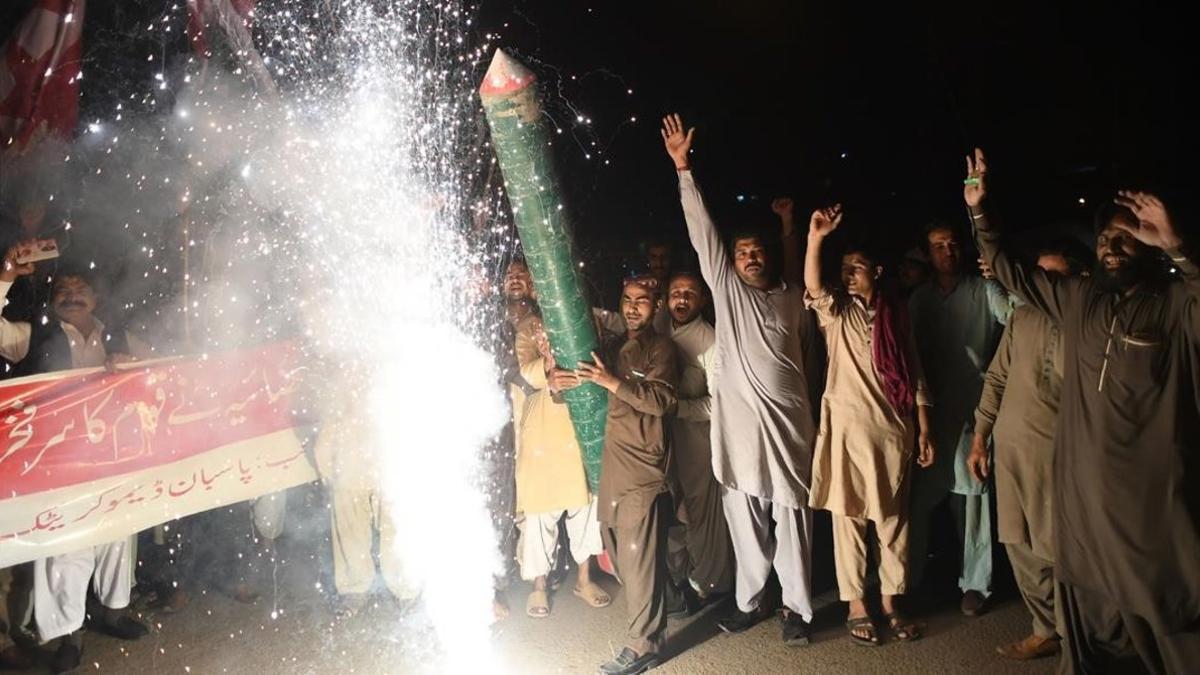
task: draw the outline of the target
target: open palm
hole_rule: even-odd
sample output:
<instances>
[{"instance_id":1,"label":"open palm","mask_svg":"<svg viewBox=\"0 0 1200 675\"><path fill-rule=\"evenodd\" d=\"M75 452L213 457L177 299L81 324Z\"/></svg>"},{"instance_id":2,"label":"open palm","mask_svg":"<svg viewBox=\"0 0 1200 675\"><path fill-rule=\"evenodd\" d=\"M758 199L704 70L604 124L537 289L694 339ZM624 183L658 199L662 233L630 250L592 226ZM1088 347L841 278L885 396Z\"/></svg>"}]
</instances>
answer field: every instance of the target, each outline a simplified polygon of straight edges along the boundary
<instances>
[{"instance_id":1,"label":"open palm","mask_svg":"<svg viewBox=\"0 0 1200 675\"><path fill-rule=\"evenodd\" d=\"M677 169L686 169L688 165L688 156L692 144L695 128L690 128L685 132L682 120L678 114L672 114L663 118L663 127L661 132L666 149L669 155L674 161Z\"/></svg>"},{"instance_id":2,"label":"open palm","mask_svg":"<svg viewBox=\"0 0 1200 675\"><path fill-rule=\"evenodd\" d=\"M1120 191L1116 199L1116 203L1129 208L1137 218L1139 222L1137 229L1116 224L1144 244L1162 249L1175 249L1182 243L1175 230L1165 206L1161 200L1152 194L1133 191Z\"/></svg>"}]
</instances>

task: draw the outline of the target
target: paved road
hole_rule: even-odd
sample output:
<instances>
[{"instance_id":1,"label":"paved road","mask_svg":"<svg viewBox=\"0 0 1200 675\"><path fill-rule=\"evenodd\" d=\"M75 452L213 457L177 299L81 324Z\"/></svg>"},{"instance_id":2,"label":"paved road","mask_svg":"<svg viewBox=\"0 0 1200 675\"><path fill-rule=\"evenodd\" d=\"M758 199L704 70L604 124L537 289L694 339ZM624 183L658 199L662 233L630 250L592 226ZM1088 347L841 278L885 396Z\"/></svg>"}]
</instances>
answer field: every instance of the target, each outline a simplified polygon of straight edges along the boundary
<instances>
[{"instance_id":1,"label":"paved road","mask_svg":"<svg viewBox=\"0 0 1200 675\"><path fill-rule=\"evenodd\" d=\"M403 615L389 600L347 621L335 621L316 588L317 564L310 560L288 561L279 576L280 590L247 607L213 594L200 595L182 612L167 616L149 615L154 633L138 642L124 643L97 635L88 635L82 672L127 673L431 673L440 671L431 654L432 633L417 614ZM850 644L841 625L845 607L824 594L813 645L789 649L780 643L778 621L768 621L739 636L720 635L713 622L719 606L671 627L670 640L674 656L654 672L691 675L741 673L768 674L950 673L1043 675L1053 672L1052 659L1026 664L1009 663L993 655L995 644L1020 638L1029 627L1024 608L1014 599L1000 600L989 614L972 620L959 615L952 596L922 612L927 634L920 642L869 648ZM624 623L624 601L615 582L605 578L604 585L617 596L613 606L595 611L570 594L568 585L558 594L551 618L536 620L522 614L527 586L519 583L509 591L513 615L497 627L495 638L497 659L511 674L589 674L619 646Z\"/></svg>"}]
</instances>

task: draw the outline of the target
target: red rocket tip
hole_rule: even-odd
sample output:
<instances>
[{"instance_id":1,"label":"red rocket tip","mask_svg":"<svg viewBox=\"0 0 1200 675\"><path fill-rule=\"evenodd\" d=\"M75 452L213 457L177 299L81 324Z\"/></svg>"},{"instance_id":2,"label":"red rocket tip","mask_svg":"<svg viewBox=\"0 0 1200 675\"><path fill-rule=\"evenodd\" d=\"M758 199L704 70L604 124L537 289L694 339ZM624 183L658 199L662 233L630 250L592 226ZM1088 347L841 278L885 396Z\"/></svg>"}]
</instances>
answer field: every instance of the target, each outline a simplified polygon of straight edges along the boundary
<instances>
[{"instance_id":1,"label":"red rocket tip","mask_svg":"<svg viewBox=\"0 0 1200 675\"><path fill-rule=\"evenodd\" d=\"M522 64L508 55L502 49L497 49L495 54L481 84L479 91L481 95L500 95L509 94L530 86L536 79L533 73Z\"/></svg>"}]
</instances>

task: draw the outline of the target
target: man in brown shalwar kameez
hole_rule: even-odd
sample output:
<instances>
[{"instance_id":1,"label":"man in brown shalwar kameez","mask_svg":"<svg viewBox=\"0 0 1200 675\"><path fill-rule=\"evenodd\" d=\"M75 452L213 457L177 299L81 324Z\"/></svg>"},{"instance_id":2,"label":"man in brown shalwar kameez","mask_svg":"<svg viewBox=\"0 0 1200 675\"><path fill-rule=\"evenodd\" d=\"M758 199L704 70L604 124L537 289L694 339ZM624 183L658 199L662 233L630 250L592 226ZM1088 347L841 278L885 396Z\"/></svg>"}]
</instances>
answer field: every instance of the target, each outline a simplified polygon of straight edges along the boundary
<instances>
[{"instance_id":1,"label":"man in brown shalwar kameez","mask_svg":"<svg viewBox=\"0 0 1200 675\"><path fill-rule=\"evenodd\" d=\"M1193 365L1200 354L1200 271L1158 198L1144 193L1121 193L1121 209L1106 209L1097 217L1097 273L1089 278L1060 279L1012 260L1001 245L1002 237L985 210L986 166L981 150L971 159L964 194L975 228L978 247L1001 283L1049 317L1063 332L1065 370L1054 454L1054 546L1064 653L1062 673L1108 672L1117 656L1134 651L1144 667L1155 673L1193 673L1200 662L1200 495L1195 486L1200 475L1195 444L1200 436L1200 412L1195 391L1200 374ZM1155 268L1161 250L1179 272L1174 280L1161 276Z\"/></svg>"},{"instance_id":2,"label":"man in brown shalwar kameez","mask_svg":"<svg viewBox=\"0 0 1200 675\"><path fill-rule=\"evenodd\" d=\"M1056 434L1063 369L1062 332L1049 317L1032 306L1022 305L1013 312L985 378L983 392L976 411L975 431L968 466L976 480L986 483L989 473L989 437L995 447L994 467L999 541L1005 545L1018 587L1032 618L1032 634L1017 642L996 648L999 654L1008 658L1023 660L1052 655L1060 651L1055 617L1052 494L1053 445ZM1062 248L1044 249L1037 258L1037 267L1051 274L1070 276L1076 271Z\"/></svg>"},{"instance_id":3,"label":"man in brown shalwar kameez","mask_svg":"<svg viewBox=\"0 0 1200 675\"><path fill-rule=\"evenodd\" d=\"M610 392L598 503L598 512L605 544L623 586L629 613L627 644L618 656L600 667L602 675L636 675L658 664L665 636L668 595L672 591L666 567L666 529L663 520L669 513L667 496L670 456L665 429L666 417L676 410L677 351L670 339L655 332L652 323L658 300L652 287L635 279L626 282L622 291L621 310L627 326L626 337L611 371L595 353L594 364L581 363L577 372L580 380L593 382Z\"/></svg>"}]
</instances>

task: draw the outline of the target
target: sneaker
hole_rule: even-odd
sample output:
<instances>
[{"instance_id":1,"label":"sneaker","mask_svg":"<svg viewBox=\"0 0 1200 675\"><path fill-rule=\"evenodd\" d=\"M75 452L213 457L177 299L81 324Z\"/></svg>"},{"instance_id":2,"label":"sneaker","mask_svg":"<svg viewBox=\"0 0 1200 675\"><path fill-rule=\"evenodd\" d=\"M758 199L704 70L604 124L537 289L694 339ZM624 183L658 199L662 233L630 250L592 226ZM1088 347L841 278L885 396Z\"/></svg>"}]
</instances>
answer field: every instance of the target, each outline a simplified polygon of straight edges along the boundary
<instances>
[{"instance_id":1,"label":"sneaker","mask_svg":"<svg viewBox=\"0 0 1200 675\"><path fill-rule=\"evenodd\" d=\"M790 611L785 610L781 616L782 630L782 640L788 646L805 646L811 643L811 631L810 624L803 619L800 615Z\"/></svg>"},{"instance_id":2,"label":"sneaker","mask_svg":"<svg viewBox=\"0 0 1200 675\"><path fill-rule=\"evenodd\" d=\"M639 656L631 649L626 647L612 660L600 666L598 675L637 675L657 666L659 662L659 655L653 652L648 652Z\"/></svg>"},{"instance_id":3,"label":"sneaker","mask_svg":"<svg viewBox=\"0 0 1200 675\"><path fill-rule=\"evenodd\" d=\"M724 633L735 634L743 632L749 629L766 618L770 613L761 607L748 613L741 611L735 607L732 613L718 621L717 625Z\"/></svg>"}]
</instances>

